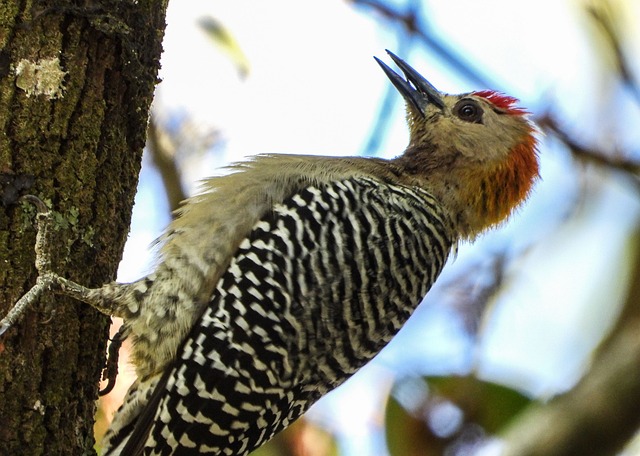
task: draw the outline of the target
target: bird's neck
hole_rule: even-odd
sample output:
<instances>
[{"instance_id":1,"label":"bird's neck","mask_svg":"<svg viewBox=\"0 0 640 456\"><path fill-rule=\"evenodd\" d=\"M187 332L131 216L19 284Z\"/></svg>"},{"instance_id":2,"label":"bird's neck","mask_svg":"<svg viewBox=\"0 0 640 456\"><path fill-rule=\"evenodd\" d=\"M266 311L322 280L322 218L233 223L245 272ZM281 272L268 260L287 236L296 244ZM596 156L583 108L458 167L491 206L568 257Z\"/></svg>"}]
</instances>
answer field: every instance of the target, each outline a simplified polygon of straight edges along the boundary
<instances>
[{"instance_id":1,"label":"bird's neck","mask_svg":"<svg viewBox=\"0 0 640 456\"><path fill-rule=\"evenodd\" d=\"M451 159L445 163L434 158L415 161L411 150L396 159L396 163L422 182L422 186L433 194L445 207L458 227L461 238L472 239L485 230L502 222L525 200L538 174L538 164L533 150L534 144L523 143L512 150L502 162L495 164L488 163L483 166L479 163L472 167L461 166L454 154L450 154ZM410 168L401 166L405 163L413 163ZM429 157L430 153L423 151L420 155Z\"/></svg>"},{"instance_id":2,"label":"bird's neck","mask_svg":"<svg viewBox=\"0 0 640 456\"><path fill-rule=\"evenodd\" d=\"M461 220L466 226L467 237L472 238L489 228L503 222L527 197L538 174L538 166L534 155L523 146L519 146L510 153L504 162L468 173L461 187L457 203L457 210L461 215Z\"/></svg>"}]
</instances>

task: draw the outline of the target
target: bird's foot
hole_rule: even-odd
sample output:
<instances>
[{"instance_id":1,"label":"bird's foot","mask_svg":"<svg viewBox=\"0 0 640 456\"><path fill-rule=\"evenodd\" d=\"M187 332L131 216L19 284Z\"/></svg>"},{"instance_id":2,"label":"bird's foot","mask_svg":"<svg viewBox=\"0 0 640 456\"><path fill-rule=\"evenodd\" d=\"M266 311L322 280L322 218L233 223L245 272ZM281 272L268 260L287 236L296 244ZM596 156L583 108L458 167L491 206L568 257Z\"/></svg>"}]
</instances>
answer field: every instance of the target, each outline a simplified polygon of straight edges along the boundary
<instances>
[{"instance_id":1,"label":"bird's foot","mask_svg":"<svg viewBox=\"0 0 640 456\"><path fill-rule=\"evenodd\" d=\"M8 330L14 323L20 319L27 309L34 304L45 290L49 290L67 295L81 300L90 290L73 282L63 278L51 271L51 255L49 238L51 227L53 223L53 213L40 198L32 195L25 195L19 199L32 203L37 209L36 219L37 229L35 248L35 266L39 274L35 285L19 299L0 322L0 336Z\"/></svg>"}]
</instances>

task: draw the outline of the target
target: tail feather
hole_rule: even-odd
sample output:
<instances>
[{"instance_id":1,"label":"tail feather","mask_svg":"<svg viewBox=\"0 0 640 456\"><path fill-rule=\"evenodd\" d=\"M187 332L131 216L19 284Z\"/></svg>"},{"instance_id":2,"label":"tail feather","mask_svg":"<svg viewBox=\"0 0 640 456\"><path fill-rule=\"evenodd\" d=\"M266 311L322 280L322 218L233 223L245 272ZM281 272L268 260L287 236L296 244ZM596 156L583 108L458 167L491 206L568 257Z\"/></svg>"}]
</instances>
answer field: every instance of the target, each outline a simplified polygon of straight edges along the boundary
<instances>
[{"instance_id":1,"label":"tail feather","mask_svg":"<svg viewBox=\"0 0 640 456\"><path fill-rule=\"evenodd\" d=\"M148 407L153 402L154 392L161 390L165 388L157 388L163 378L161 373L142 381L136 380L127 392L123 403L116 413L114 419L102 441L103 456L133 455L138 453L130 452L129 446L132 435L141 434L137 430L140 426L142 419L150 413L155 414L156 407ZM152 422L153 416L148 420Z\"/></svg>"}]
</instances>

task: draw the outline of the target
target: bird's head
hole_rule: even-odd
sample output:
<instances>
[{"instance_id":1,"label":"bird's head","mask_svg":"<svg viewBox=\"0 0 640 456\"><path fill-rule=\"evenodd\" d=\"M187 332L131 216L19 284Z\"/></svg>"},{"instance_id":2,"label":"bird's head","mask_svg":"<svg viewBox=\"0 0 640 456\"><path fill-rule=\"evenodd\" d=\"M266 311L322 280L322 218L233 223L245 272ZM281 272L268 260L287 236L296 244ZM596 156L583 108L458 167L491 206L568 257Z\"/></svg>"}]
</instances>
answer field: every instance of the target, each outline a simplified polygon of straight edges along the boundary
<instances>
[{"instance_id":1,"label":"bird's head","mask_svg":"<svg viewBox=\"0 0 640 456\"><path fill-rule=\"evenodd\" d=\"M534 127L527 119L527 111L516 106L517 100L494 91L482 91L456 95L443 94L404 61L389 52L391 57L406 76L401 77L380 60L376 59L391 81L405 99L407 106L407 119L410 131L410 141L405 153L394 160L406 172L426 182L427 188L451 210L463 237L473 237L481 231L502 221L526 198L538 176L538 162Z\"/></svg>"}]
</instances>

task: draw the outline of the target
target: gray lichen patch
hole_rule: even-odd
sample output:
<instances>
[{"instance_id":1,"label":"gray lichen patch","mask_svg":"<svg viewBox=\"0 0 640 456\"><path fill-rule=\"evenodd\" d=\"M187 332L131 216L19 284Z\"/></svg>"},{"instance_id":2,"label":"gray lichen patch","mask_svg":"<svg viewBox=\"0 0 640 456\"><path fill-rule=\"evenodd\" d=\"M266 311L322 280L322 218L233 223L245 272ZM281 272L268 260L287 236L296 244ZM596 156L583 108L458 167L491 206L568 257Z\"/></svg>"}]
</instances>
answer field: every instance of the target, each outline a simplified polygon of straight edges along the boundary
<instances>
[{"instance_id":1,"label":"gray lichen patch","mask_svg":"<svg viewBox=\"0 0 640 456\"><path fill-rule=\"evenodd\" d=\"M16 81L16 86L25 91L27 96L38 95L44 95L49 99L53 99L60 98L64 91L64 79L67 73L62 68L58 57L54 57L49 59L42 59L35 62L25 59L21 60L15 67Z\"/></svg>"}]
</instances>

